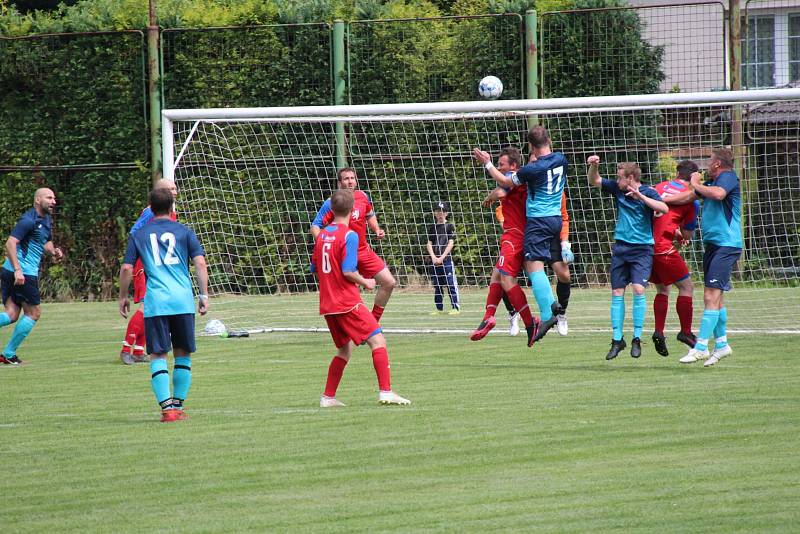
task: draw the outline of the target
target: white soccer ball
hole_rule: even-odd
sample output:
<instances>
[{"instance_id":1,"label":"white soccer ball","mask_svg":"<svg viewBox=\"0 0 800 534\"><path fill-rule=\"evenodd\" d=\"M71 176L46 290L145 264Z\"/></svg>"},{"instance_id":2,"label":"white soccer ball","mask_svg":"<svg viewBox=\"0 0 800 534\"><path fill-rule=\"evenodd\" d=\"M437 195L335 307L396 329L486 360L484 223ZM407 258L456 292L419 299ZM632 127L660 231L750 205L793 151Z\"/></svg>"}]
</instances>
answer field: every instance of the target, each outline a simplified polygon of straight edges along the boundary
<instances>
[{"instance_id":1,"label":"white soccer ball","mask_svg":"<svg viewBox=\"0 0 800 534\"><path fill-rule=\"evenodd\" d=\"M221 321L216 319L211 319L205 326L205 333L209 335L218 335L222 334L226 331L226 327Z\"/></svg>"},{"instance_id":2,"label":"white soccer ball","mask_svg":"<svg viewBox=\"0 0 800 534\"><path fill-rule=\"evenodd\" d=\"M499 98L503 91L503 83L499 78L490 75L485 77L479 82L478 91L481 97L491 100Z\"/></svg>"}]
</instances>

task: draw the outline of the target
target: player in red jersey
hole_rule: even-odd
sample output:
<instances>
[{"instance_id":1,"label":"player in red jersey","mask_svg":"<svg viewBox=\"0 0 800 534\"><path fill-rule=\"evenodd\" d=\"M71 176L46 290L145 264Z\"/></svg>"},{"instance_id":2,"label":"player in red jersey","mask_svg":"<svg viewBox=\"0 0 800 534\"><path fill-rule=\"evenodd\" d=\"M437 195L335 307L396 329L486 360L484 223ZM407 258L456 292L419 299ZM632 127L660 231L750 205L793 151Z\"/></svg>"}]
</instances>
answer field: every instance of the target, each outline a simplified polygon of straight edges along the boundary
<instances>
[{"instance_id":1,"label":"player in red jersey","mask_svg":"<svg viewBox=\"0 0 800 534\"><path fill-rule=\"evenodd\" d=\"M337 175L339 190L350 190L354 197L354 205L349 226L358 236L358 261L359 273L366 278L374 278L379 286L374 298L372 312L376 320L380 321L386 305L397 283L385 263L374 251L369 245L366 238L366 226L370 228L378 239L383 239L387 233L380 227L369 196L363 191L357 189L357 178L356 171L352 168L348 167L338 170ZM333 220L334 215L331 208L330 200L326 200L315 217L311 227L311 233L315 240L322 229Z\"/></svg>"},{"instance_id":2,"label":"player in red jersey","mask_svg":"<svg viewBox=\"0 0 800 534\"><path fill-rule=\"evenodd\" d=\"M138 362L146 362L145 348L146 342L143 308L141 304L130 318L127 327L120 354L120 360L128 366ZM143 304L146 290L146 277L141 259L137 259L133 269L134 303ZM153 219L154 215L149 206L147 206L133 225L129 234L131 236L139 229ZM173 180L161 179L154 185L154 189L167 189L171 191L175 200L178 193L176 184ZM177 221L177 215L174 206L170 216L173 221Z\"/></svg>"},{"instance_id":3,"label":"player in red jersey","mask_svg":"<svg viewBox=\"0 0 800 534\"><path fill-rule=\"evenodd\" d=\"M654 250L653 265L649 281L656 285L657 291L653 305L655 320L655 330L652 337L657 352L663 356L669 356L664 331L669 302L670 286L675 285L679 292L676 304L676 308L681 327L677 339L693 348L696 338L692 331L693 301L693 285L688 268L679 251L679 247L688 243L696 227L697 208L689 181L692 173L698 171L698 167L693 161L685 160L677 164L677 178L656 184L655 189L669 207L669 212L663 215L656 215L653 220Z\"/></svg>"},{"instance_id":4,"label":"player in red jersey","mask_svg":"<svg viewBox=\"0 0 800 534\"><path fill-rule=\"evenodd\" d=\"M376 318L366 308L361 299L358 285L372 291L376 286L376 280L361 275L358 270L359 252L359 238L357 233L349 227L354 203L353 191L341 189L333 193L329 203L333 216L332 221L320 229L316 238L312 258L312 270L317 274L320 296L320 314L324 316L332 338L338 350L330 364L324 393L320 401L321 408L344 406L335 396L345 367L349 360L354 346L367 343L372 351L373 364L378 378L380 403L404 405L411 402L391 390L390 370L386 342Z\"/></svg>"},{"instance_id":5,"label":"player in red jersey","mask_svg":"<svg viewBox=\"0 0 800 534\"><path fill-rule=\"evenodd\" d=\"M487 207L496 200L500 200L503 216L503 233L500 239L500 253L491 276L484 317L479 325L469 338L474 341L482 339L493 329L496 323L495 314L497 307L505 291L511 304L523 320L528 334L528 346L532 346L540 322L531 314L524 292L517 283L517 278L522 267L524 259L524 233L526 221L525 206L527 195L527 188L524 184L507 189L496 187L484 201L483 205ZM505 175L512 175L520 168L522 160L518 149L511 147L501 149L497 162L497 169Z\"/></svg>"}]
</instances>

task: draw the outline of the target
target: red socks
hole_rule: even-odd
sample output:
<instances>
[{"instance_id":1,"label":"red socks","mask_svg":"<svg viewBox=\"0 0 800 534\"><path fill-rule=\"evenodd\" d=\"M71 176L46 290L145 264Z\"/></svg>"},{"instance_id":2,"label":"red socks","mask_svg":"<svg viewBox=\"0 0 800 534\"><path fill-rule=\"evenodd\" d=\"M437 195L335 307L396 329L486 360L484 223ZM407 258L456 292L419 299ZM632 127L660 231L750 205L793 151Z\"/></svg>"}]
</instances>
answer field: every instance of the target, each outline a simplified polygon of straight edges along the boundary
<instances>
[{"instance_id":1,"label":"red socks","mask_svg":"<svg viewBox=\"0 0 800 534\"><path fill-rule=\"evenodd\" d=\"M678 296L676 304L676 310L679 317L681 327L681 331L687 334L691 333L693 313L693 300L691 296Z\"/></svg>"},{"instance_id":2,"label":"red socks","mask_svg":"<svg viewBox=\"0 0 800 534\"><path fill-rule=\"evenodd\" d=\"M342 377L344 369L348 362L342 358L335 356L332 360L329 366L328 375L324 392L324 395L328 397L335 397L337 389Z\"/></svg>"},{"instance_id":3,"label":"red socks","mask_svg":"<svg viewBox=\"0 0 800 534\"><path fill-rule=\"evenodd\" d=\"M656 294L653 303L655 326L655 331L663 333L665 328L666 317L668 310L668 296L663 294Z\"/></svg>"},{"instance_id":4,"label":"red socks","mask_svg":"<svg viewBox=\"0 0 800 534\"><path fill-rule=\"evenodd\" d=\"M532 324L533 320L524 291L516 284L507 294L510 302L522 319L526 327L530 326Z\"/></svg>"},{"instance_id":5,"label":"red socks","mask_svg":"<svg viewBox=\"0 0 800 534\"><path fill-rule=\"evenodd\" d=\"M385 308L377 305L374 305L371 314L375 317L376 321L378 321L379 322L385 310Z\"/></svg>"},{"instance_id":6,"label":"red socks","mask_svg":"<svg viewBox=\"0 0 800 534\"><path fill-rule=\"evenodd\" d=\"M391 391L391 387L390 368L387 349L384 347L372 350L373 365L375 369L378 381L379 389L381 391Z\"/></svg>"},{"instance_id":7,"label":"red socks","mask_svg":"<svg viewBox=\"0 0 800 534\"><path fill-rule=\"evenodd\" d=\"M130 353L136 356L142 356L144 353L145 339L144 316L141 307L134 312L129 321L122 347L122 351Z\"/></svg>"},{"instance_id":8,"label":"red socks","mask_svg":"<svg viewBox=\"0 0 800 534\"><path fill-rule=\"evenodd\" d=\"M497 307L503 296L503 290L500 283L490 283L486 303L486 310L483 319L484 320L495 315Z\"/></svg>"}]
</instances>

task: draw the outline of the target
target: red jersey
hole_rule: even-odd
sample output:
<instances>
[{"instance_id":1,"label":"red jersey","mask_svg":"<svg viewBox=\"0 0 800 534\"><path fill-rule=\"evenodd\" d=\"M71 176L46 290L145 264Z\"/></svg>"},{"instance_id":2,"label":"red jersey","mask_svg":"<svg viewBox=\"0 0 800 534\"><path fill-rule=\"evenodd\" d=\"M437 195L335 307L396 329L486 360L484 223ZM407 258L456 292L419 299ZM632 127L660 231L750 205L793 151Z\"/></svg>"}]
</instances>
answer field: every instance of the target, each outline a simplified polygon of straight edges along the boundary
<instances>
[{"instance_id":1,"label":"red jersey","mask_svg":"<svg viewBox=\"0 0 800 534\"><path fill-rule=\"evenodd\" d=\"M690 202L682 205L669 205L668 213L661 215L656 214L653 219L654 254L668 254L677 252L674 243L676 232L679 228L685 228L693 231L696 227L697 208L695 203ZM663 200L672 195L682 193L688 190L688 186L676 180L660 182L654 187Z\"/></svg>"},{"instance_id":2,"label":"red jersey","mask_svg":"<svg viewBox=\"0 0 800 534\"><path fill-rule=\"evenodd\" d=\"M500 203L503 216L502 227L505 232L516 230L524 234L526 222L527 185L523 184L506 190L506 196L500 199Z\"/></svg>"},{"instance_id":3,"label":"red jersey","mask_svg":"<svg viewBox=\"0 0 800 534\"><path fill-rule=\"evenodd\" d=\"M312 257L312 268L316 273L319 282L320 302L320 315L346 313L362 303L358 286L344 277L344 271L353 272L357 270L357 259L358 237L356 233L344 225L333 225L323 228L316 239Z\"/></svg>"},{"instance_id":4,"label":"red jersey","mask_svg":"<svg viewBox=\"0 0 800 534\"><path fill-rule=\"evenodd\" d=\"M374 209L369 197L364 191L358 190L353 190L354 202L349 228L355 232L358 236L360 248L367 247L367 242L366 237L367 219L374 214ZM329 199L324 202L313 224L319 228L323 228L332 222L334 218Z\"/></svg>"}]
</instances>

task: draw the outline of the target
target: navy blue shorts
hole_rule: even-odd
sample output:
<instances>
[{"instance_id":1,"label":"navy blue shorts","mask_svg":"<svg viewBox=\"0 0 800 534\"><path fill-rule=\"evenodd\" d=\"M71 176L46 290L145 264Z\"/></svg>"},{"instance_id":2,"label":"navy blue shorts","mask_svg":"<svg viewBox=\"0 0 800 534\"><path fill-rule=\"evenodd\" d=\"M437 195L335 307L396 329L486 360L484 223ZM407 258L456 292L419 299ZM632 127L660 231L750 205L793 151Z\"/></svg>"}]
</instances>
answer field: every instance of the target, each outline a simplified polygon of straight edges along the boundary
<instances>
[{"instance_id":1,"label":"navy blue shorts","mask_svg":"<svg viewBox=\"0 0 800 534\"><path fill-rule=\"evenodd\" d=\"M14 273L4 268L0 270L0 283L2 287L2 300L4 305L10 297L18 305L25 303L32 305L40 305L40 295L38 283L38 277L25 275L25 282L21 285L15 285L15 278Z\"/></svg>"},{"instance_id":2,"label":"navy blue shorts","mask_svg":"<svg viewBox=\"0 0 800 534\"><path fill-rule=\"evenodd\" d=\"M654 245L638 244L632 244L620 241L616 241L612 247L611 272L611 279L612 289L623 289L629 284L638 284L646 287L652 269Z\"/></svg>"},{"instance_id":3,"label":"navy blue shorts","mask_svg":"<svg viewBox=\"0 0 800 534\"><path fill-rule=\"evenodd\" d=\"M196 352L195 339L195 314L178 314L162 316L145 317L146 350L148 354L164 354L169 352L173 346L191 353Z\"/></svg>"},{"instance_id":4,"label":"navy blue shorts","mask_svg":"<svg viewBox=\"0 0 800 534\"><path fill-rule=\"evenodd\" d=\"M526 224L524 242L524 255L525 261L541 261L549 263L551 260L551 247L554 242L560 244L560 234L562 226L562 218L559 216L528 218Z\"/></svg>"},{"instance_id":5,"label":"navy blue shorts","mask_svg":"<svg viewBox=\"0 0 800 534\"><path fill-rule=\"evenodd\" d=\"M704 282L705 287L720 289L724 291L730 291L732 288L730 280L732 271L737 261L741 255L742 249L739 248L719 246L709 243L704 243L705 250L703 260Z\"/></svg>"}]
</instances>

